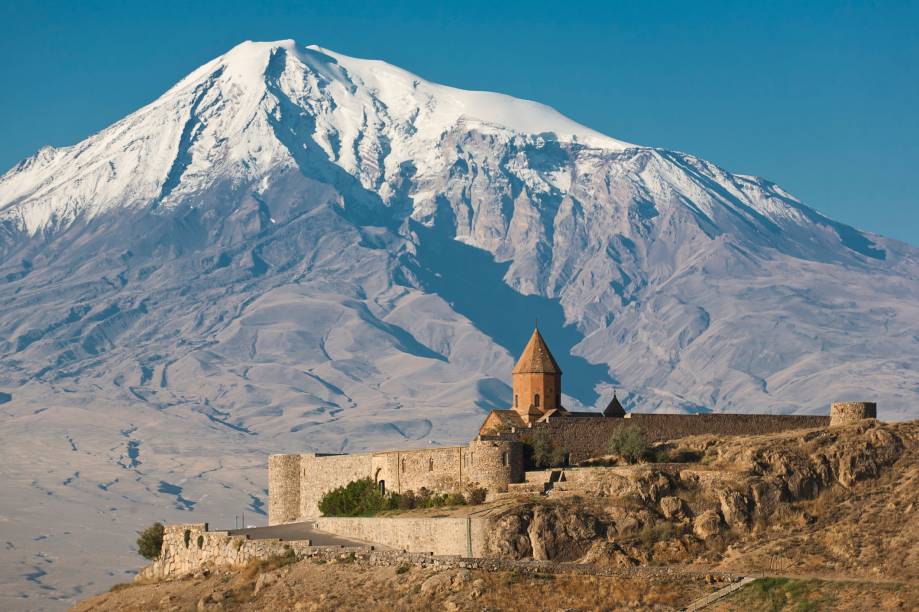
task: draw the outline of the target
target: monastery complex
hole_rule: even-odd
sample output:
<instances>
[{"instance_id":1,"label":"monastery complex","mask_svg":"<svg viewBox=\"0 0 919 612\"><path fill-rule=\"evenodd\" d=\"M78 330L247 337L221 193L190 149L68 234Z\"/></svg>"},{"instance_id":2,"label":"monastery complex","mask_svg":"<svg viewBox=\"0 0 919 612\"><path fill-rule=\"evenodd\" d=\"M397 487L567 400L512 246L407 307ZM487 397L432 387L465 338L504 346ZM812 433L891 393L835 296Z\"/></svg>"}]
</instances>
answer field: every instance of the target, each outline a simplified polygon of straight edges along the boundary
<instances>
[{"instance_id":1,"label":"monastery complex","mask_svg":"<svg viewBox=\"0 0 919 612\"><path fill-rule=\"evenodd\" d=\"M471 487L483 487L491 495L506 492L510 484L523 482L525 477L524 441L543 431L553 445L564 450L567 465L608 454L608 441L616 429L624 425L637 425L650 442L700 434L747 435L830 426L864 418L876 418L876 404L866 402L833 403L830 416L807 416L752 414L658 414L626 413L615 394L603 412L576 412L566 410L562 404L562 371L538 329L534 331L513 370L513 403L511 408L489 412L475 438L466 445L412 450L396 450L349 454L327 454L311 453L274 455L269 458L269 525L275 525L310 520L319 517L318 503L324 493L358 479L372 478L383 491L405 492L425 489L440 493L462 492Z\"/></svg>"}]
</instances>

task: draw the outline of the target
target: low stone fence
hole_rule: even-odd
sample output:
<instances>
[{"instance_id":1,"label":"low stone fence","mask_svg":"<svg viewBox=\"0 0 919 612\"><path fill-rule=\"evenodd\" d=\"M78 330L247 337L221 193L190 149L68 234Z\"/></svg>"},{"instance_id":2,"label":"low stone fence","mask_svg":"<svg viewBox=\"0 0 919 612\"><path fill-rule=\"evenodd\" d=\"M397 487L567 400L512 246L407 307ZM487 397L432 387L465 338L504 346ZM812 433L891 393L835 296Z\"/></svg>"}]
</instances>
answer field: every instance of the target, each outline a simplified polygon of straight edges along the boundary
<instances>
[{"instance_id":1,"label":"low stone fence","mask_svg":"<svg viewBox=\"0 0 919 612\"><path fill-rule=\"evenodd\" d=\"M287 541L267 539L253 540L244 535L232 535L227 531L209 531L207 523L196 524L178 524L165 526L163 544L160 557L151 565L143 569L137 578L146 579L158 579L180 576L198 571L207 566L219 566L240 567L254 560L289 554L303 554L312 548L309 540Z\"/></svg>"},{"instance_id":2,"label":"low stone fence","mask_svg":"<svg viewBox=\"0 0 919 612\"><path fill-rule=\"evenodd\" d=\"M362 517L358 518L344 517L321 517L316 520L316 529L345 537L409 552L430 553L438 555L458 555L468 557L485 556L487 548L487 519L472 517Z\"/></svg>"}]
</instances>

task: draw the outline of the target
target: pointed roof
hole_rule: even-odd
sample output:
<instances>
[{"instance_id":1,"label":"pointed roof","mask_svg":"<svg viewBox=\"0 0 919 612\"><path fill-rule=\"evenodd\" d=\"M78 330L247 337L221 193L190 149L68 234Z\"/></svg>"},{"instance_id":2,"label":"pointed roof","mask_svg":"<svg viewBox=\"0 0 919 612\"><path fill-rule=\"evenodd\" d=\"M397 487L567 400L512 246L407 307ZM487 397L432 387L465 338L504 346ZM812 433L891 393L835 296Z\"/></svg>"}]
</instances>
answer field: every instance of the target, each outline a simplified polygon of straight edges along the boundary
<instances>
[{"instance_id":1,"label":"pointed roof","mask_svg":"<svg viewBox=\"0 0 919 612\"><path fill-rule=\"evenodd\" d=\"M561 375L562 372L537 328L534 330L533 334L523 351L513 371L513 374L526 373L548 373Z\"/></svg>"},{"instance_id":2,"label":"pointed roof","mask_svg":"<svg viewBox=\"0 0 919 612\"><path fill-rule=\"evenodd\" d=\"M613 397L603 412L604 417L623 417L627 414L618 399L615 392L614 393Z\"/></svg>"}]
</instances>

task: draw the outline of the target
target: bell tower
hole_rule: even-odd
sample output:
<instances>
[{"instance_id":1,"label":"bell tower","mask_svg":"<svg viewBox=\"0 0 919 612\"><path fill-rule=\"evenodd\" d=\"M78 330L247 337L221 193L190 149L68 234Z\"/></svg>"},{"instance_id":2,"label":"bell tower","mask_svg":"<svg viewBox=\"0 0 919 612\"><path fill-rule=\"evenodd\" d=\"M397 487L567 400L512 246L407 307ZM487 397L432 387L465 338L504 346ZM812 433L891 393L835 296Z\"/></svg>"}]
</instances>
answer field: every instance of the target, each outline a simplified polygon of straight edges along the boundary
<instances>
[{"instance_id":1,"label":"bell tower","mask_svg":"<svg viewBox=\"0 0 919 612\"><path fill-rule=\"evenodd\" d=\"M530 424L549 411L561 409L561 380L562 372L538 330L535 329L513 371L513 408L521 417L526 424Z\"/></svg>"}]
</instances>

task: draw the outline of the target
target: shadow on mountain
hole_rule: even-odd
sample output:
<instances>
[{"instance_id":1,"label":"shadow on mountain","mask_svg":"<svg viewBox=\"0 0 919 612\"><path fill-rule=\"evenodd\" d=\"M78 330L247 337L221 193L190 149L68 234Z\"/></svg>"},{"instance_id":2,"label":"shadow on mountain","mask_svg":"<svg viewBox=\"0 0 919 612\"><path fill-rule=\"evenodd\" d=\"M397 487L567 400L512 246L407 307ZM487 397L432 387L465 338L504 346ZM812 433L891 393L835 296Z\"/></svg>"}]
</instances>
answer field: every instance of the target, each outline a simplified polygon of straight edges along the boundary
<instances>
[{"instance_id":1,"label":"shadow on mountain","mask_svg":"<svg viewBox=\"0 0 919 612\"><path fill-rule=\"evenodd\" d=\"M436 293L449 302L452 308L469 319L482 331L507 350L516 358L522 351L538 319L540 331L545 338L564 373L563 386L564 392L580 401L585 407L598 407L599 396L594 388L598 383L611 382L606 366L593 364L570 353L583 337L573 324L566 326L563 310L555 301L540 296L519 294L503 281L509 264L496 263L487 251L466 245L439 231L411 222L411 228L419 238L417 258L420 267L415 269L418 279L428 291Z\"/></svg>"}]
</instances>

